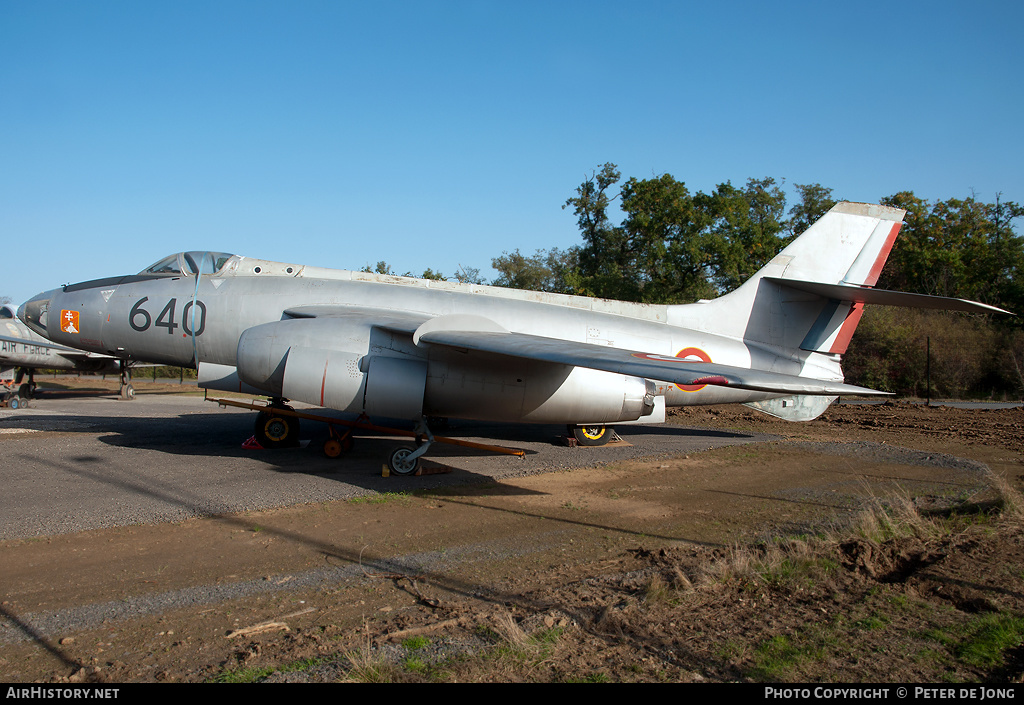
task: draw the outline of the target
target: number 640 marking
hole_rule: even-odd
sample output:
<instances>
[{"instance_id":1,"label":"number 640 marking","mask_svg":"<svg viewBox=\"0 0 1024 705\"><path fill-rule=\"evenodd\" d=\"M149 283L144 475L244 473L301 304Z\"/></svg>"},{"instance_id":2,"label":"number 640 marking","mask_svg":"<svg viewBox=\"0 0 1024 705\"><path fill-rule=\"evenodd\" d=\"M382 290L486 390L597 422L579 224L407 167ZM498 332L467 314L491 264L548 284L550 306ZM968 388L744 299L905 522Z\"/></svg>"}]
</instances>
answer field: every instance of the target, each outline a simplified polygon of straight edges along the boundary
<instances>
[{"instance_id":1,"label":"number 640 marking","mask_svg":"<svg viewBox=\"0 0 1024 705\"><path fill-rule=\"evenodd\" d=\"M173 334L180 325L174 321L177 302L177 298L171 298L161 311L154 322L151 315L142 305L150 299L143 297L134 304L129 313L129 324L136 331L143 332L153 326L166 328L169 334ZM181 321L180 327L186 335L193 335L191 324L193 301L189 299L182 308ZM199 336L205 331L206 305L200 301L194 301L199 310L196 315L197 325L194 335Z\"/></svg>"}]
</instances>

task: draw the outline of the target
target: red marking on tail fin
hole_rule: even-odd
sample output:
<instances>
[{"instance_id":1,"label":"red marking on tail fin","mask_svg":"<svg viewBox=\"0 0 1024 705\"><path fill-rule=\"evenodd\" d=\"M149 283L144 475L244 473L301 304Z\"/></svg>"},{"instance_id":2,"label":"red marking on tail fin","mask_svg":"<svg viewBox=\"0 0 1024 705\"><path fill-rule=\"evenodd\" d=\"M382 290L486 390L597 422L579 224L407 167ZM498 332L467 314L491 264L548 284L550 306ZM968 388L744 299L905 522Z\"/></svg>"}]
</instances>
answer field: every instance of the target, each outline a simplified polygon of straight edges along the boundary
<instances>
[{"instance_id":1,"label":"red marking on tail fin","mask_svg":"<svg viewBox=\"0 0 1024 705\"><path fill-rule=\"evenodd\" d=\"M878 279L882 269L891 251L902 224L901 222L896 222L893 226L882 247L881 247L878 255L868 274L864 283L865 286L874 286Z\"/></svg>"},{"instance_id":2,"label":"red marking on tail fin","mask_svg":"<svg viewBox=\"0 0 1024 705\"><path fill-rule=\"evenodd\" d=\"M853 303L829 351L831 353L840 354L845 354L851 339L855 331L863 312L864 303Z\"/></svg>"}]
</instances>

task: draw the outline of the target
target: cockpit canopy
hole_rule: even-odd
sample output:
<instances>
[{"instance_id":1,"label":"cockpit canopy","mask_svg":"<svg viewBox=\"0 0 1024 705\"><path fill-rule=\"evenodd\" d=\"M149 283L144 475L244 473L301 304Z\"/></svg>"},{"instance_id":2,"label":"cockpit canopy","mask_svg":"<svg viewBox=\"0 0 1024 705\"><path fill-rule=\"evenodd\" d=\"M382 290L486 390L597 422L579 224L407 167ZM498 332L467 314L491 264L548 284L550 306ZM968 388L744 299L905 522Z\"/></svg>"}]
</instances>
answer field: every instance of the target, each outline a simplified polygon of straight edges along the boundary
<instances>
[{"instance_id":1,"label":"cockpit canopy","mask_svg":"<svg viewBox=\"0 0 1024 705\"><path fill-rule=\"evenodd\" d=\"M215 274L219 272L234 255L228 253L199 251L190 251L173 254L162 259L144 270L139 274L160 275L190 276L198 272L203 275Z\"/></svg>"}]
</instances>

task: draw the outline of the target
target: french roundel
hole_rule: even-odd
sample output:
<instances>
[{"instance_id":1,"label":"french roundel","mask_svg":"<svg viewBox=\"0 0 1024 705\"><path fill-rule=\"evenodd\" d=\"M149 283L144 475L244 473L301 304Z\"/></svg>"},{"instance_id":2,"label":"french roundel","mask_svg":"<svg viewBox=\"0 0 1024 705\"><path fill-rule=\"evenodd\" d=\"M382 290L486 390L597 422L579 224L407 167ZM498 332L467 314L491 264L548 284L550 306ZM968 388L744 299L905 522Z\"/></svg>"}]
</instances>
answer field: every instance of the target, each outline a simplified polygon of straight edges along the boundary
<instances>
[{"instance_id":1,"label":"french roundel","mask_svg":"<svg viewBox=\"0 0 1024 705\"><path fill-rule=\"evenodd\" d=\"M695 362L699 361L708 363L712 362L711 357L704 351L698 348L692 347L688 347L679 351L676 355L677 358ZM703 388L707 385L684 385L678 384L676 386L683 391L692 392L696 392Z\"/></svg>"}]
</instances>

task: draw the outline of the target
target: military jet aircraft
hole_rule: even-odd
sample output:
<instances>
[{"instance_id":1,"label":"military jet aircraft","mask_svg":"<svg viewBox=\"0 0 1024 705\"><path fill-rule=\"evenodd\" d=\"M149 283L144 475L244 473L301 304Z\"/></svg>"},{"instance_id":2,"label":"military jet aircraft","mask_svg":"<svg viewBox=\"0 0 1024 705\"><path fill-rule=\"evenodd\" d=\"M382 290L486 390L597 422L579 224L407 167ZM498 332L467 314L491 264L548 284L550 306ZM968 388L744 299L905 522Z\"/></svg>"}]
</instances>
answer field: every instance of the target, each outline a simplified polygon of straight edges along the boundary
<instances>
[{"instance_id":1,"label":"military jet aircraft","mask_svg":"<svg viewBox=\"0 0 1024 705\"><path fill-rule=\"evenodd\" d=\"M291 399L373 418L413 420L426 444L394 451L388 461L396 474L413 473L433 438L426 420L433 417L567 424L580 443L597 445L607 441L611 424L664 421L666 406L744 402L793 421L816 417L839 395L883 394L844 383L840 362L866 303L983 311L1000 310L973 302L872 289L902 224L903 210L875 205L840 202L738 289L716 299L683 305L651 305L287 264L216 252L185 252L172 255L135 275L83 282L40 294L23 305L18 314L33 329L60 343L129 360L198 367L200 386L268 396L271 408L256 417L257 438L265 445L289 444L297 431L295 419L272 413Z\"/></svg>"},{"instance_id":2,"label":"military jet aircraft","mask_svg":"<svg viewBox=\"0 0 1024 705\"><path fill-rule=\"evenodd\" d=\"M108 355L100 355L55 344L39 335L16 318L14 308L3 304L0 308L0 377L6 385L10 383L13 388L4 394L6 403L13 408L24 407L35 394L36 384L33 376L36 369L55 369L86 372L119 373L123 375L121 396L128 399L135 394L129 382L123 381L128 373L124 362Z\"/></svg>"}]
</instances>

